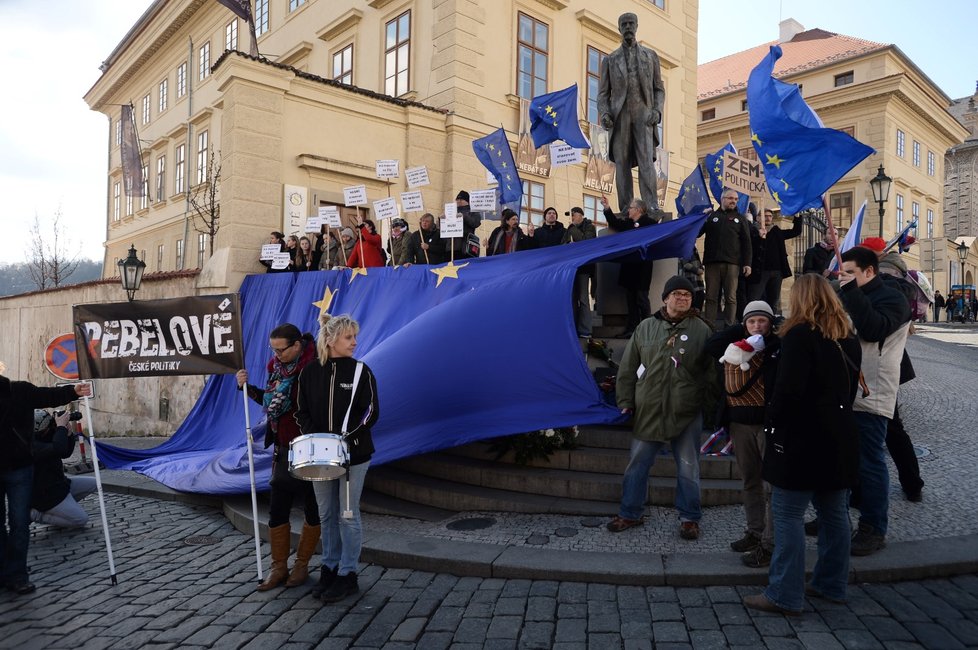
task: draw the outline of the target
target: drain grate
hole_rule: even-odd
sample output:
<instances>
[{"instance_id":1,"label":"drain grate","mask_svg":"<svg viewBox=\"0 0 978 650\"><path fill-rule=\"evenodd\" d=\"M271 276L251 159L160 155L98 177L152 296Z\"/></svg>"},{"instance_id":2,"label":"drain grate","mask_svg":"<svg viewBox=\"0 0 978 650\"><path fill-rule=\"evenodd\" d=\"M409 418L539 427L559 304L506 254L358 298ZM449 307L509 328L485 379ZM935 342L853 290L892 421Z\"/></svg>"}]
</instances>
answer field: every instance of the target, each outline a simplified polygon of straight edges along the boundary
<instances>
[{"instance_id":1,"label":"drain grate","mask_svg":"<svg viewBox=\"0 0 978 650\"><path fill-rule=\"evenodd\" d=\"M214 545L219 543L220 539L216 537L207 535L197 535L188 537L183 540L184 544L192 546L203 545Z\"/></svg>"},{"instance_id":2,"label":"drain grate","mask_svg":"<svg viewBox=\"0 0 978 650\"><path fill-rule=\"evenodd\" d=\"M464 531L470 531L479 530L491 527L496 524L496 519L486 517L484 518L468 518L450 522L446 526L449 530Z\"/></svg>"}]
</instances>

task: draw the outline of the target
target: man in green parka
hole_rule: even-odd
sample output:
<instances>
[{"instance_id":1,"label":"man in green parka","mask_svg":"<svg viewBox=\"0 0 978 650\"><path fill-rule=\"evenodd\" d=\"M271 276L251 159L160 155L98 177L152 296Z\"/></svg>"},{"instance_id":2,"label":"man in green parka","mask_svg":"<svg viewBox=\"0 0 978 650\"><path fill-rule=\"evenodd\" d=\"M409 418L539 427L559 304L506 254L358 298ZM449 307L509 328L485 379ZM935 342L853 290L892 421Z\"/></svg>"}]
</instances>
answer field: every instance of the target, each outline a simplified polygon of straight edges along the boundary
<instances>
[{"instance_id":1,"label":"man in green parka","mask_svg":"<svg viewBox=\"0 0 978 650\"><path fill-rule=\"evenodd\" d=\"M642 524L647 498L649 471L662 447L670 442L677 467L676 507L679 512L680 537L692 541L699 538L700 502L699 441L702 430L702 409L716 375L712 360L703 350L712 330L691 305L695 287L681 275L667 280L662 296L664 307L640 323L625 348L617 377L617 403L624 414L633 414L633 438L628 465L624 473L622 498L619 514L606 527L612 532L619 532Z\"/></svg>"}]
</instances>

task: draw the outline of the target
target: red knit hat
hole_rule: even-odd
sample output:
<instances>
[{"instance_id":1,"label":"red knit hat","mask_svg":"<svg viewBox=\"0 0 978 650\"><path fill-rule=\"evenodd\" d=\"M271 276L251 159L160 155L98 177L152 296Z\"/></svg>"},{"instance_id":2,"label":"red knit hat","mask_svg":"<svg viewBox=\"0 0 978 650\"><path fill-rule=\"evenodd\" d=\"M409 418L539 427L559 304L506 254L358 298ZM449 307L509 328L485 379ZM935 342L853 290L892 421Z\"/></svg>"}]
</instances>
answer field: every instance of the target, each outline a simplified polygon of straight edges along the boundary
<instances>
[{"instance_id":1,"label":"red knit hat","mask_svg":"<svg viewBox=\"0 0 978 650\"><path fill-rule=\"evenodd\" d=\"M872 250L877 253L883 252L886 248L887 241L878 237L870 237L863 240L859 245Z\"/></svg>"}]
</instances>

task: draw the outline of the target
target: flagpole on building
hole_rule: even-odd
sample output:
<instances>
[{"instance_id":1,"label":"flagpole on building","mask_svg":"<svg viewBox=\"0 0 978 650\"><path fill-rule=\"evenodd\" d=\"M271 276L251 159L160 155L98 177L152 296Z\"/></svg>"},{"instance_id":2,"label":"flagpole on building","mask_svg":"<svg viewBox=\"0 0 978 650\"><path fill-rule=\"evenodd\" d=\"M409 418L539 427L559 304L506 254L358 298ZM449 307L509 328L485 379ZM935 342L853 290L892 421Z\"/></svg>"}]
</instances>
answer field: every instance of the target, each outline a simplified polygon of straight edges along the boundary
<instances>
[{"instance_id":1,"label":"flagpole on building","mask_svg":"<svg viewBox=\"0 0 978 650\"><path fill-rule=\"evenodd\" d=\"M252 511L257 570L257 575L259 583L263 580L260 545L256 487L253 451L253 442L248 405L248 386L246 382L242 389L248 457Z\"/></svg>"},{"instance_id":2,"label":"flagpole on building","mask_svg":"<svg viewBox=\"0 0 978 650\"><path fill-rule=\"evenodd\" d=\"M83 399L89 431L89 440L94 470L102 524L109 566L111 584L114 586L118 584L107 518L96 443L90 405L90 399L87 395Z\"/></svg>"}]
</instances>

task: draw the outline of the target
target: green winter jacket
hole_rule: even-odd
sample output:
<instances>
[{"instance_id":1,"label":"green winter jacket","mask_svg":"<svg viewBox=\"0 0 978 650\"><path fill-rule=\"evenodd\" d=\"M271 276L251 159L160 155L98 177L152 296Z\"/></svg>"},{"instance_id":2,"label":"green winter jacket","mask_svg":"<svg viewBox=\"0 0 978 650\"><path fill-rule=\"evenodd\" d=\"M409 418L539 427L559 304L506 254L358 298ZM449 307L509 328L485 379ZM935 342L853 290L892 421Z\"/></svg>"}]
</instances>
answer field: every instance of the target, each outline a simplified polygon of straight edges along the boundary
<instances>
[{"instance_id":1,"label":"green winter jacket","mask_svg":"<svg viewBox=\"0 0 978 650\"><path fill-rule=\"evenodd\" d=\"M672 441L703 411L716 376L713 360L705 352L705 344L713 332L706 322L692 313L677 324L666 321L661 310L639 324L624 351L617 375L616 390L618 407L633 409L633 436L642 441ZM645 367L642 376L638 377L639 367Z\"/></svg>"}]
</instances>

